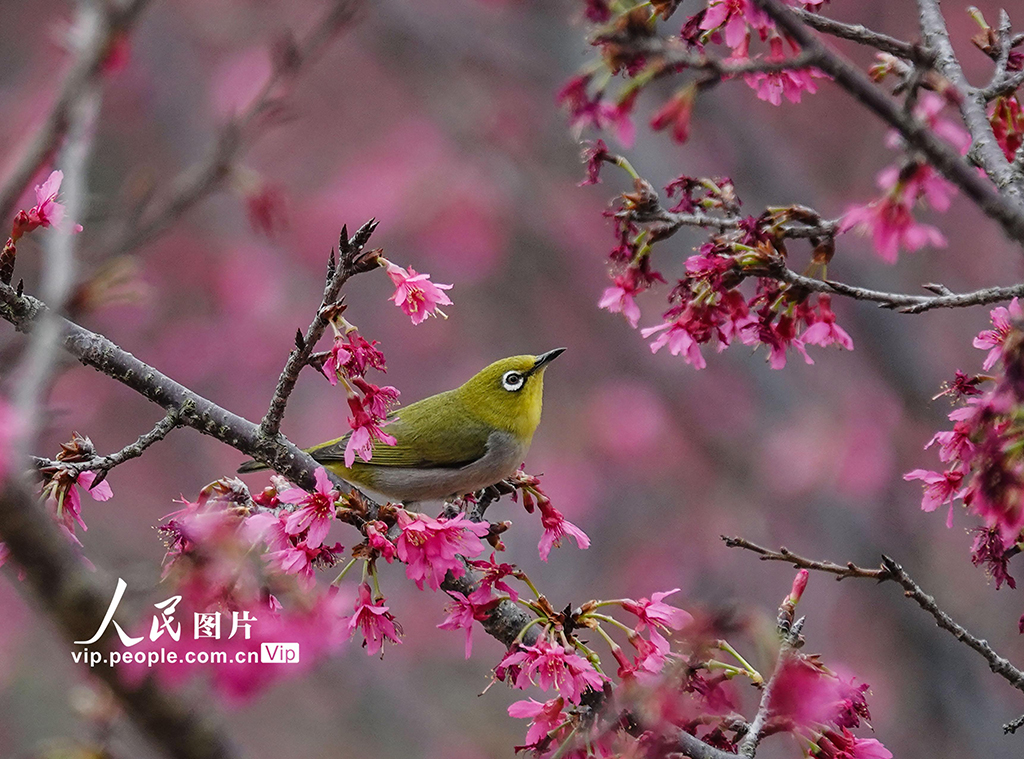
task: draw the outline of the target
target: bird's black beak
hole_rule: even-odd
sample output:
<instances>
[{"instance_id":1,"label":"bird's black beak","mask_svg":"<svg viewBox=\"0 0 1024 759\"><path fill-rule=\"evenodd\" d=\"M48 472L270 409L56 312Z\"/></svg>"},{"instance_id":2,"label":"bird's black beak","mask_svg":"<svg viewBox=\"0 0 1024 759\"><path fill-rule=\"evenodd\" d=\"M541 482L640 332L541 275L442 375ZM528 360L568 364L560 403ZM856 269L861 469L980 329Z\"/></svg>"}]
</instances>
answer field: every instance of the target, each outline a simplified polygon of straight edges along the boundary
<instances>
[{"instance_id":1,"label":"bird's black beak","mask_svg":"<svg viewBox=\"0 0 1024 759\"><path fill-rule=\"evenodd\" d=\"M552 361L564 352L567 348L558 348L539 355L535 357L535 365L530 371L531 374L537 371Z\"/></svg>"}]
</instances>

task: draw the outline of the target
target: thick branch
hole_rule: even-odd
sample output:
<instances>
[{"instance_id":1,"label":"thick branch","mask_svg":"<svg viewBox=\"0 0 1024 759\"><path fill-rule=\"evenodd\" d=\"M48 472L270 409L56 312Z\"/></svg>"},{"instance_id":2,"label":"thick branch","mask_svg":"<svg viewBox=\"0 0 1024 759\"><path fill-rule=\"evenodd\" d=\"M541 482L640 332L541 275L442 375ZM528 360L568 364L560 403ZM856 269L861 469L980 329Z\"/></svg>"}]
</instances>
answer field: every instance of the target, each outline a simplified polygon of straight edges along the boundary
<instances>
[{"instance_id":1,"label":"thick branch","mask_svg":"<svg viewBox=\"0 0 1024 759\"><path fill-rule=\"evenodd\" d=\"M893 581L902 586L906 597L911 599L932 616L938 626L948 632L960 642L977 652L987 661L990 670L1024 693L1024 672L994 650L984 639L980 639L954 620L936 604L934 598L926 594L898 563L886 556L882 556L882 565L876 569L863 568L853 564L841 565L807 559L784 549L773 551L741 538L722 536L727 546L743 548L759 554L762 560L786 562L796 567L836 574L840 580L844 577L857 577L881 581Z\"/></svg>"},{"instance_id":2,"label":"thick branch","mask_svg":"<svg viewBox=\"0 0 1024 759\"><path fill-rule=\"evenodd\" d=\"M112 2L96 3L99 8L97 22L91 25L74 62L62 82L56 100L42 125L35 131L33 137L0 189L0 222L7 224L14 212L16 204L35 175L54 154L69 128L71 115L75 105L90 89L90 83L99 78L111 47L120 37L128 32L149 0L129 0L120 6Z\"/></svg>"},{"instance_id":3,"label":"thick branch","mask_svg":"<svg viewBox=\"0 0 1024 759\"><path fill-rule=\"evenodd\" d=\"M67 641L87 640L99 629L110 601L109 589L101 586L95 573L85 568L51 518L21 484L11 478L0 493L0 534L12 557L25 574L25 584L32 589L34 598L42 611L51 616ZM138 683L129 684L121 678L121 669L107 666L92 668L91 673L103 680L119 700L126 713L167 755L182 759L226 759L237 755L235 748L199 714L193 705L160 690L151 676Z\"/></svg>"},{"instance_id":4,"label":"thick branch","mask_svg":"<svg viewBox=\"0 0 1024 759\"><path fill-rule=\"evenodd\" d=\"M1000 190L1004 191L1019 206L1022 200L1022 188L1019 177L1015 175L996 140L986 112L986 97L984 93L970 86L965 77L950 41L945 21L937 0L918 0L920 24L925 42L936 53L936 67L962 93L960 108L964 121L973 141L970 153Z\"/></svg>"},{"instance_id":5,"label":"thick branch","mask_svg":"<svg viewBox=\"0 0 1024 759\"><path fill-rule=\"evenodd\" d=\"M908 143L922 152L934 167L953 183L983 211L1001 225L1008 236L1019 244L1024 244L1024 210L1010 198L1001 194L958 155L954 148L936 135L922 123L908 114L892 99L875 86L862 71L838 54L826 48L780 0L753 0L765 10L785 32L795 39L803 49L816 55L816 65L873 112L898 131Z\"/></svg>"}]
</instances>

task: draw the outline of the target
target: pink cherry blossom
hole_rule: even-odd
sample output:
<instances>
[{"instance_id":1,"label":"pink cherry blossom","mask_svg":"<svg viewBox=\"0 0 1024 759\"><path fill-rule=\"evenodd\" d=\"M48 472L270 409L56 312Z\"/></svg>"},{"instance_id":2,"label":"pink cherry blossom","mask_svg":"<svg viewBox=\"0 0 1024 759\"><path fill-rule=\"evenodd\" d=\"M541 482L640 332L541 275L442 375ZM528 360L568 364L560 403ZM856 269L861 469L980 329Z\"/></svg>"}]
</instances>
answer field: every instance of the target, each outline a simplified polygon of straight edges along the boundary
<instances>
[{"instance_id":1,"label":"pink cherry blossom","mask_svg":"<svg viewBox=\"0 0 1024 759\"><path fill-rule=\"evenodd\" d=\"M567 720L563 712L565 701L561 696L542 703L532 699L517 701L508 707L508 715L515 718L532 720L525 739L526 745L517 747L517 751L521 749L534 749L543 750L545 741L552 732L558 728Z\"/></svg>"},{"instance_id":2,"label":"pink cherry blossom","mask_svg":"<svg viewBox=\"0 0 1024 759\"><path fill-rule=\"evenodd\" d=\"M686 362L698 369L706 369L706 362L700 350L699 345L689 330L689 320L685 314L675 319L656 326L642 329L641 334L645 339L660 332L661 334L651 342L650 347L652 353L656 353L663 347L667 345L671 354L675 356L681 354Z\"/></svg>"},{"instance_id":3,"label":"pink cherry blossom","mask_svg":"<svg viewBox=\"0 0 1024 759\"><path fill-rule=\"evenodd\" d=\"M468 598L462 593L455 591L449 591L452 601L445 607L448 615L444 621L437 626L440 629L452 630L465 629L466 633L465 642L465 658L470 659L472 651L472 638L473 622L486 620L500 599L489 599L482 603L475 601L472 597ZM477 595L476 591L473 596Z\"/></svg>"},{"instance_id":4,"label":"pink cherry blossom","mask_svg":"<svg viewBox=\"0 0 1024 759\"><path fill-rule=\"evenodd\" d=\"M818 87L813 79L827 76L816 68L805 68L766 72L761 71L745 74L744 79L749 86L754 89L759 99L777 106L781 104L783 96L792 103L799 103L803 92L816 93ZM785 59L782 38L774 35L770 41L771 52L764 60L771 61L780 61Z\"/></svg>"},{"instance_id":5,"label":"pink cherry blossom","mask_svg":"<svg viewBox=\"0 0 1024 759\"><path fill-rule=\"evenodd\" d=\"M389 445L394 445L398 442L394 437L384 432L381 418L370 411L364 404L364 399L353 393L347 398L352 415L348 420L352 431L347 442L344 457L346 467L352 467L357 453L364 462L371 462L373 442L377 441Z\"/></svg>"},{"instance_id":6,"label":"pink cherry blossom","mask_svg":"<svg viewBox=\"0 0 1024 759\"><path fill-rule=\"evenodd\" d=\"M645 290L638 285L632 269L628 269L625 273L617 275L614 279L614 286L610 287L605 290L599 303L599 308L606 309L612 313L622 313L631 327L636 328L641 314L640 310L633 297Z\"/></svg>"},{"instance_id":7,"label":"pink cherry blossom","mask_svg":"<svg viewBox=\"0 0 1024 759\"><path fill-rule=\"evenodd\" d=\"M745 44L748 34L748 26L756 31L763 32L771 27L771 22L765 13L754 5L750 0L709 0L706 14L700 24L700 29L707 30L723 29L726 44L735 50Z\"/></svg>"},{"instance_id":8,"label":"pink cherry blossom","mask_svg":"<svg viewBox=\"0 0 1024 759\"><path fill-rule=\"evenodd\" d=\"M633 600L627 599L622 605L623 609L638 617L638 623L635 629L637 633L642 632L647 626L654 627L659 626L667 629L680 630L692 621L692 616L687 612L664 602L665 598L680 591L678 587L669 591L653 593L650 599L644 598Z\"/></svg>"},{"instance_id":9,"label":"pink cherry blossom","mask_svg":"<svg viewBox=\"0 0 1024 759\"><path fill-rule=\"evenodd\" d=\"M304 542L309 549L316 549L322 544L327 535L335 515L335 504L340 494L333 486L324 467L320 466L315 471L315 487L311 493L296 487L286 490L277 496L282 503L298 505L298 508L289 515L285 523L285 530L290 535L299 535L308 530Z\"/></svg>"},{"instance_id":10,"label":"pink cherry blossom","mask_svg":"<svg viewBox=\"0 0 1024 759\"><path fill-rule=\"evenodd\" d=\"M407 564L406 574L422 590L425 582L432 590L437 590L450 570L455 577L465 574L465 566L460 556L470 558L477 556L484 549L480 538L488 534L489 526L486 522L477 523L469 521L462 513L451 519L442 518L432 519L422 514L413 514L403 509L398 511L398 524L402 531L396 542L398 558Z\"/></svg>"},{"instance_id":11,"label":"pink cherry blossom","mask_svg":"<svg viewBox=\"0 0 1024 759\"><path fill-rule=\"evenodd\" d=\"M393 617L389 612L389 607L383 604L386 599L382 597L373 600L370 586L366 583L361 583L358 589L358 596L354 606L354 614L347 618L349 634L350 638L357 629L361 630L368 655L375 655L382 652L383 646L386 641L400 645L399 632Z\"/></svg>"},{"instance_id":12,"label":"pink cherry blossom","mask_svg":"<svg viewBox=\"0 0 1024 759\"><path fill-rule=\"evenodd\" d=\"M539 555L542 560L547 561L552 548L560 545L562 539L566 536L573 538L580 549L587 549L590 544L589 537L580 529L569 521L545 499L537 504L541 513L541 521L544 528L544 532L538 545Z\"/></svg>"},{"instance_id":13,"label":"pink cherry blossom","mask_svg":"<svg viewBox=\"0 0 1024 759\"><path fill-rule=\"evenodd\" d=\"M681 144L686 142L689 135L691 118L697 90L695 85L691 84L683 88L665 103L660 110L653 115L650 122L651 129L658 131L669 128L674 141Z\"/></svg>"},{"instance_id":14,"label":"pink cherry blossom","mask_svg":"<svg viewBox=\"0 0 1024 759\"><path fill-rule=\"evenodd\" d=\"M26 232L39 227L62 227L66 208L56 200L63 178L63 172L55 169L42 184L35 187L36 205L28 211L28 227L22 231ZM82 231L81 225L76 224L71 228L76 232Z\"/></svg>"},{"instance_id":15,"label":"pink cherry blossom","mask_svg":"<svg viewBox=\"0 0 1024 759\"><path fill-rule=\"evenodd\" d=\"M501 591L507 593L510 599L514 602L518 601L519 594L513 587L504 582L503 578L510 576L517 570L514 565L506 563L498 563L493 552L488 560L472 560L468 562L473 568L482 573L478 583L478 589L471 594L471 599L479 603L490 597L493 591Z\"/></svg>"},{"instance_id":16,"label":"pink cherry blossom","mask_svg":"<svg viewBox=\"0 0 1024 759\"><path fill-rule=\"evenodd\" d=\"M520 646L507 654L499 666L510 673L515 672L513 687L524 689L532 684L546 691L554 689L569 702L579 703L583 692L589 688L600 689L608 678L594 669L590 662L572 651L567 651L541 637L534 646Z\"/></svg>"},{"instance_id":17,"label":"pink cherry blossom","mask_svg":"<svg viewBox=\"0 0 1024 759\"><path fill-rule=\"evenodd\" d=\"M397 551L397 547L387 538L388 527L384 522L376 521L371 521L364 527L368 547L374 551L388 563L392 563Z\"/></svg>"},{"instance_id":18,"label":"pink cherry blossom","mask_svg":"<svg viewBox=\"0 0 1024 759\"><path fill-rule=\"evenodd\" d=\"M1003 345L1015 323L1020 323L1024 320L1024 316L1018 298L1014 298L1007 307L998 306L990 311L990 316L993 328L989 330L984 330L975 337L973 343L974 347L989 351L983 363L983 369L988 370L1000 359Z\"/></svg>"},{"instance_id":19,"label":"pink cherry blossom","mask_svg":"<svg viewBox=\"0 0 1024 759\"><path fill-rule=\"evenodd\" d=\"M896 263L900 246L912 252L928 245L944 248L947 243L946 238L933 226L918 223L913 217L910 209L905 202L888 195L865 206L857 206L849 208L840 223L839 232L845 232L852 229L871 236L875 250L882 259L890 263Z\"/></svg>"},{"instance_id":20,"label":"pink cherry blossom","mask_svg":"<svg viewBox=\"0 0 1024 759\"><path fill-rule=\"evenodd\" d=\"M892 759L892 754L877 739L865 739L857 738L844 727L839 733L829 730L815 740L816 749L809 754L816 759Z\"/></svg>"},{"instance_id":21,"label":"pink cherry blossom","mask_svg":"<svg viewBox=\"0 0 1024 759\"><path fill-rule=\"evenodd\" d=\"M847 350L853 350L854 346L852 339L847 332L836 324L836 317L830 306L830 296L824 294L819 296L818 302L820 314L812 324L800 335L800 340L805 344L813 344L825 347L836 343Z\"/></svg>"},{"instance_id":22,"label":"pink cherry blossom","mask_svg":"<svg viewBox=\"0 0 1024 759\"><path fill-rule=\"evenodd\" d=\"M438 314L445 315L437 307L441 305L451 305L452 302L444 291L452 288L452 284L440 284L431 282L429 274L418 273L411 267L407 270L390 262L380 259L385 262L386 272L396 287L394 295L390 298L404 313L410 317L414 325L420 324L429 316Z\"/></svg>"},{"instance_id":23,"label":"pink cherry blossom","mask_svg":"<svg viewBox=\"0 0 1024 759\"><path fill-rule=\"evenodd\" d=\"M964 475L962 471L956 470L949 470L941 473L922 469L916 469L902 476L905 481L920 480L925 483L925 487L921 507L925 512L931 512L935 510L941 505L948 502L950 506L947 522L947 527L951 527L953 518L953 500L962 496L961 487Z\"/></svg>"}]
</instances>

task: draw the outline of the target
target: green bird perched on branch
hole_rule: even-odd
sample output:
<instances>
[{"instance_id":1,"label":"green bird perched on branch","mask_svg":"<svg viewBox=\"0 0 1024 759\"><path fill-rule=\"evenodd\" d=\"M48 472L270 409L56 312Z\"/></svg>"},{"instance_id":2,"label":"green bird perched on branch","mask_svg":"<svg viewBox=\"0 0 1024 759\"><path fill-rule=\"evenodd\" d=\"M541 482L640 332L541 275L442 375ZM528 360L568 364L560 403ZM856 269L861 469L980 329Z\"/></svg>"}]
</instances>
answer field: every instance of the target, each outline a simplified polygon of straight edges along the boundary
<instances>
[{"instance_id":1,"label":"green bird perched on branch","mask_svg":"<svg viewBox=\"0 0 1024 759\"><path fill-rule=\"evenodd\" d=\"M541 418L544 373L548 365L566 349L558 348L536 356L520 355L493 362L458 388L434 395L390 413L385 431L396 439L396 445L375 445L370 462L355 461L349 468L344 462L348 435L305 449L313 458L347 482L397 503L439 499L477 491L511 476L524 459ZM268 468L254 461L243 464L237 472L246 473Z\"/></svg>"}]
</instances>

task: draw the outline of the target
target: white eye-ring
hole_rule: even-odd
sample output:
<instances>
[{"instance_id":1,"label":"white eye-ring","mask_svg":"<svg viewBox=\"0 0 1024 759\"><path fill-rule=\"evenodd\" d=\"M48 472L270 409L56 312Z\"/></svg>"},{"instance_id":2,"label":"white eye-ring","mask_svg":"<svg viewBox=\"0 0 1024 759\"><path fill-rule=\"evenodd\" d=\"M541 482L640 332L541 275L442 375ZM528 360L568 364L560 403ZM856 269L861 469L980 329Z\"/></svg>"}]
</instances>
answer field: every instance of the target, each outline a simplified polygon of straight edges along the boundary
<instances>
[{"instance_id":1,"label":"white eye-ring","mask_svg":"<svg viewBox=\"0 0 1024 759\"><path fill-rule=\"evenodd\" d=\"M502 385L504 389L510 392L515 392L519 390L523 387L525 379L524 375L516 371L507 371L502 378Z\"/></svg>"}]
</instances>

